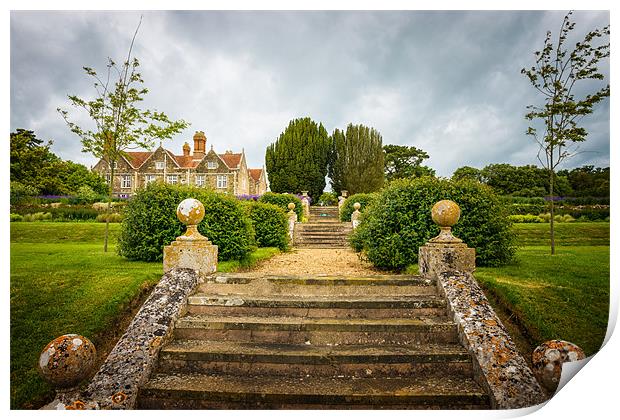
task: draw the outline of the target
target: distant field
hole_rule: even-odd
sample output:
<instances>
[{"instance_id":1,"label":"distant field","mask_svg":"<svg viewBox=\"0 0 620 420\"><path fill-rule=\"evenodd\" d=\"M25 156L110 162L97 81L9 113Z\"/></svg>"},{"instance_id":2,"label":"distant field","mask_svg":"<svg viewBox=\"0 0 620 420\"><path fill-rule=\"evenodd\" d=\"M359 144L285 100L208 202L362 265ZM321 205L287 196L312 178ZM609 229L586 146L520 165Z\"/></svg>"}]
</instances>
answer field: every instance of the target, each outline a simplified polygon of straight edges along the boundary
<instances>
[{"instance_id":1,"label":"distant field","mask_svg":"<svg viewBox=\"0 0 620 420\"><path fill-rule=\"evenodd\" d=\"M555 223L555 232L556 246L585 246L610 245L610 223L606 222L594 222L582 223L574 222L572 223ZM518 244L521 246L527 246L550 245L549 223L520 223L513 225L514 229L518 236Z\"/></svg>"}]
</instances>

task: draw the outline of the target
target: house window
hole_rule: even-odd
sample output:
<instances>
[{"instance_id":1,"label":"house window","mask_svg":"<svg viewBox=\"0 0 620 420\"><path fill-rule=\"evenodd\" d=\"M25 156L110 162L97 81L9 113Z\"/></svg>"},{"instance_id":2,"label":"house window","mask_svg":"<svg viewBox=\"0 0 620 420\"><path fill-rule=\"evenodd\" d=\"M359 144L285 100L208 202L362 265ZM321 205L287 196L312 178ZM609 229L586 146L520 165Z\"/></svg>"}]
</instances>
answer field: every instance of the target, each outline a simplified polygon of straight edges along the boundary
<instances>
[{"instance_id":1,"label":"house window","mask_svg":"<svg viewBox=\"0 0 620 420\"><path fill-rule=\"evenodd\" d=\"M129 175L122 175L121 180L121 188L131 188L131 176Z\"/></svg>"},{"instance_id":2,"label":"house window","mask_svg":"<svg viewBox=\"0 0 620 420\"><path fill-rule=\"evenodd\" d=\"M164 162L162 161L156 161L155 164L155 169L159 170L163 170L164 168Z\"/></svg>"},{"instance_id":3,"label":"house window","mask_svg":"<svg viewBox=\"0 0 620 420\"><path fill-rule=\"evenodd\" d=\"M227 184L228 176L224 175L218 175L217 178L217 188L220 189L225 189L227 188Z\"/></svg>"},{"instance_id":4,"label":"house window","mask_svg":"<svg viewBox=\"0 0 620 420\"><path fill-rule=\"evenodd\" d=\"M116 170L118 165L117 164L116 160L115 162L114 162L111 164L109 164L110 169L114 169Z\"/></svg>"},{"instance_id":5,"label":"house window","mask_svg":"<svg viewBox=\"0 0 620 420\"><path fill-rule=\"evenodd\" d=\"M154 175L146 175L145 178L145 184L147 185L153 182L155 182L156 178L156 176Z\"/></svg>"},{"instance_id":6,"label":"house window","mask_svg":"<svg viewBox=\"0 0 620 420\"><path fill-rule=\"evenodd\" d=\"M205 184L205 175L196 175L196 186L203 187Z\"/></svg>"},{"instance_id":7,"label":"house window","mask_svg":"<svg viewBox=\"0 0 620 420\"><path fill-rule=\"evenodd\" d=\"M178 175L168 175L167 180L168 183L171 184L178 184Z\"/></svg>"},{"instance_id":8,"label":"house window","mask_svg":"<svg viewBox=\"0 0 620 420\"><path fill-rule=\"evenodd\" d=\"M207 166L208 169L217 169L217 163L214 161L208 161Z\"/></svg>"},{"instance_id":9,"label":"house window","mask_svg":"<svg viewBox=\"0 0 620 420\"><path fill-rule=\"evenodd\" d=\"M109 174L105 174L106 183L109 185L111 181L111 175Z\"/></svg>"}]
</instances>

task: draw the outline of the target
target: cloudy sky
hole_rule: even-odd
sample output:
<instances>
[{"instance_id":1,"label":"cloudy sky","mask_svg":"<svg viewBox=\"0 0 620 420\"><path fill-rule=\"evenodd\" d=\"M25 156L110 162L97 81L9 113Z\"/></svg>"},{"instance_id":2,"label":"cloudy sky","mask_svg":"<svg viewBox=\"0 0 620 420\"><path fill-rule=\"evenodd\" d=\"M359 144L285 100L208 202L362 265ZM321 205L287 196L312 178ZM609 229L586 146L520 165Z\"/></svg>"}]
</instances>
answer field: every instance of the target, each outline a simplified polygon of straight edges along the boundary
<instances>
[{"instance_id":1,"label":"cloudy sky","mask_svg":"<svg viewBox=\"0 0 620 420\"><path fill-rule=\"evenodd\" d=\"M34 130L39 138L54 141L52 150L63 158L91 165L97 161L81 151L80 140L68 130L55 108L68 106L67 93L90 98L94 92L91 81L83 74L82 65L104 71L107 57L122 61L141 14L143 19L134 50L149 92L143 105L189 121L192 125L166 146L180 155L183 142L190 141L195 130L203 130L217 151L245 149L251 167L263 166L265 147L276 139L291 119L308 116L323 123L329 133L352 122L373 126L382 133L384 144L412 145L427 151L431 157L426 163L437 170L438 175L449 176L457 167L468 165L480 168L490 163L537 164L537 146L526 135L525 106L541 100L519 69L533 64L533 52L541 46L546 30L557 32L565 12L472 11L468 12L352 12L240 12L198 11L176 12L47 12L11 11L10 45L11 71L11 131L21 127ZM574 167L586 164L609 166L609 101L604 101L583 123L590 134L580 153L564 166ZM609 24L609 13L579 11L574 14L576 40L588 30ZM88 120L70 108L76 119L86 124ZM608 76L610 68L606 62L601 69Z\"/></svg>"}]
</instances>

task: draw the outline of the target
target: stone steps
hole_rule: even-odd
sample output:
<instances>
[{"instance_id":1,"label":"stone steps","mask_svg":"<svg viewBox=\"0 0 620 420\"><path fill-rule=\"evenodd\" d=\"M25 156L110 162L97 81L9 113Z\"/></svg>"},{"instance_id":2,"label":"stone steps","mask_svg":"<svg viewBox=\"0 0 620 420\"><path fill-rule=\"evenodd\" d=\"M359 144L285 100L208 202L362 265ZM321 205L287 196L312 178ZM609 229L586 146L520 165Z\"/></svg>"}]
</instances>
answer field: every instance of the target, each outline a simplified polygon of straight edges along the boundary
<instances>
[{"instance_id":1,"label":"stone steps","mask_svg":"<svg viewBox=\"0 0 620 420\"><path fill-rule=\"evenodd\" d=\"M387 377L436 373L472 375L472 364L469 356L460 345L438 345L398 346L380 345L318 346L265 343L244 343L189 340L179 340L160 352L159 371L169 373L231 374L252 376L263 375L289 376L374 377Z\"/></svg>"},{"instance_id":2,"label":"stone steps","mask_svg":"<svg viewBox=\"0 0 620 420\"><path fill-rule=\"evenodd\" d=\"M267 376L243 377L232 375L206 375L194 374L158 374L140 391L139 408L160 409L294 409L340 409L344 408L365 409L372 408L377 409L386 408L397 409L464 408L475 409L488 408L489 399L471 378L464 376L429 375L422 377L394 378L359 378L271 377Z\"/></svg>"},{"instance_id":3,"label":"stone steps","mask_svg":"<svg viewBox=\"0 0 620 420\"><path fill-rule=\"evenodd\" d=\"M417 276L399 275L378 275L354 277L324 276L257 276L251 273L232 273L210 277L188 301L187 313L176 321L172 341L161 350L155 372L138 393L138 407L154 409L267 409L286 408L295 409L444 408L489 408L489 398L473 378L473 366L470 356L459 342L456 324L448 317L445 298L439 292L435 282Z\"/></svg>"},{"instance_id":4,"label":"stone steps","mask_svg":"<svg viewBox=\"0 0 620 420\"><path fill-rule=\"evenodd\" d=\"M277 295L248 297L243 294L206 294L200 293L188 298L188 314L195 314L234 316L240 316L254 314L262 316L335 317L350 318L355 317L359 318L435 316L446 315L446 300L434 295L421 296L395 296L387 297L365 296L332 296L328 295L290 296Z\"/></svg>"},{"instance_id":5,"label":"stone steps","mask_svg":"<svg viewBox=\"0 0 620 420\"><path fill-rule=\"evenodd\" d=\"M309 223L297 223L295 226L293 245L299 248L348 248L348 237L352 230L351 223L340 223L337 218L328 218L313 216L311 213Z\"/></svg>"},{"instance_id":6,"label":"stone steps","mask_svg":"<svg viewBox=\"0 0 620 420\"><path fill-rule=\"evenodd\" d=\"M183 317L177 321L174 332L175 338L180 339L232 341L243 342L281 343L301 344L308 343L320 345L361 344L378 344L387 343L398 344L441 343L457 343L458 337L456 325L442 317L341 319L335 318L307 318L303 317L215 316L196 314Z\"/></svg>"}]
</instances>

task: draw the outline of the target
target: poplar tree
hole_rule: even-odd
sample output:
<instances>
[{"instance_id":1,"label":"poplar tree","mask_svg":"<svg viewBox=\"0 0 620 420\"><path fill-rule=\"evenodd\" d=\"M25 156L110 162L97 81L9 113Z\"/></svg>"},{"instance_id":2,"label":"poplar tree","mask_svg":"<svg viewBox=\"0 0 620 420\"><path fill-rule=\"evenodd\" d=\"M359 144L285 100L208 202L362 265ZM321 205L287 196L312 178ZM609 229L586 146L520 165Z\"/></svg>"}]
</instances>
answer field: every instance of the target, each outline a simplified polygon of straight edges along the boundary
<instances>
[{"instance_id":1,"label":"poplar tree","mask_svg":"<svg viewBox=\"0 0 620 420\"><path fill-rule=\"evenodd\" d=\"M271 191L278 193L298 193L307 190L312 198L317 199L322 193L325 187L325 180L330 152L330 144L329 135L321 123L318 124L308 117L289 121L289 125L280 135L276 141L267 147L265 159L267 173Z\"/></svg>"},{"instance_id":2,"label":"poplar tree","mask_svg":"<svg viewBox=\"0 0 620 420\"><path fill-rule=\"evenodd\" d=\"M332 149L330 160L330 176L332 188L337 193L346 189L350 194L375 192L383 186L384 178L384 157L381 134L376 129L360 125L349 124L345 132L336 129L331 137Z\"/></svg>"}]
</instances>

